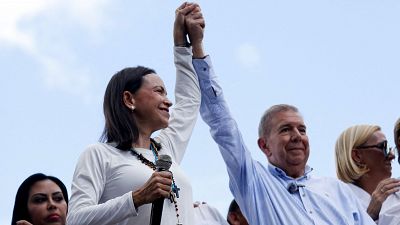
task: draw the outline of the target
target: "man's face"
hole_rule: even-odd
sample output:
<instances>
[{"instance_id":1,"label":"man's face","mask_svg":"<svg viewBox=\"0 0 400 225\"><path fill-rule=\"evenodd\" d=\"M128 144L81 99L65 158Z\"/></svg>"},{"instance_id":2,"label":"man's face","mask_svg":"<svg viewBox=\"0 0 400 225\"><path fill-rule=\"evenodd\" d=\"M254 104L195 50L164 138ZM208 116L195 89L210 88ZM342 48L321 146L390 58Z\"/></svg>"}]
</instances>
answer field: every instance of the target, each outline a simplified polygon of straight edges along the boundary
<instances>
[{"instance_id":1,"label":"man's face","mask_svg":"<svg viewBox=\"0 0 400 225\"><path fill-rule=\"evenodd\" d=\"M398 150L400 151L400 134L397 138L397 139L396 143L395 143Z\"/></svg>"},{"instance_id":2,"label":"man's face","mask_svg":"<svg viewBox=\"0 0 400 225\"><path fill-rule=\"evenodd\" d=\"M304 175L305 166L309 156L309 143L305 125L303 119L299 113L292 111L277 112L271 122L270 133L259 139L259 146L266 155L270 163L280 168L285 171L287 175L295 178Z\"/></svg>"},{"instance_id":3,"label":"man's face","mask_svg":"<svg viewBox=\"0 0 400 225\"><path fill-rule=\"evenodd\" d=\"M239 208L238 211L234 212L230 212L229 211L227 220L230 225L249 225L246 219L241 212Z\"/></svg>"}]
</instances>

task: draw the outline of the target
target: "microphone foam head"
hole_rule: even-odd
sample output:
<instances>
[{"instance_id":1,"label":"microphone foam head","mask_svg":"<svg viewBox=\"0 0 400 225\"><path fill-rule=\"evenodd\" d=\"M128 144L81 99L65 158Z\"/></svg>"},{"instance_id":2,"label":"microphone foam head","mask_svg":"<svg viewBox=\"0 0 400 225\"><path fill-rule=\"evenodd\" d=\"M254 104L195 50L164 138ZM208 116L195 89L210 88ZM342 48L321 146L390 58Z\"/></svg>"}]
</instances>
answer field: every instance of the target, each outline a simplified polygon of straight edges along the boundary
<instances>
[{"instance_id":1,"label":"microphone foam head","mask_svg":"<svg viewBox=\"0 0 400 225\"><path fill-rule=\"evenodd\" d=\"M171 157L168 155L160 155L159 154L158 159L156 162L156 168L159 170L169 170L170 166L171 168L172 161Z\"/></svg>"}]
</instances>

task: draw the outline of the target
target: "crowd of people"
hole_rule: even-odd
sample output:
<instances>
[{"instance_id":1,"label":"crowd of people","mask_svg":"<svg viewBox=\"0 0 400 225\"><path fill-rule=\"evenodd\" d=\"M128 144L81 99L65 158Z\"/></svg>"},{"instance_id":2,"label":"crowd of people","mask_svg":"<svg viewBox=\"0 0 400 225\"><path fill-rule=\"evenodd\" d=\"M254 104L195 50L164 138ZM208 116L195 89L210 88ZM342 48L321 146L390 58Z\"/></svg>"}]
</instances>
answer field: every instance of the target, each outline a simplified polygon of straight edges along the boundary
<instances>
[{"instance_id":1,"label":"crowd of people","mask_svg":"<svg viewBox=\"0 0 400 225\"><path fill-rule=\"evenodd\" d=\"M26 178L17 191L11 225L78 224L124 224L137 225L150 224L153 211L152 204L159 199L163 199L161 224L207 225L216 224L244 225L281 224L381 224L388 225L400 224L400 179L392 177L391 164L400 148L400 119L396 121L394 128L395 148L390 148L385 135L378 125L354 125L343 131L337 139L335 150L337 178L322 178L313 176L313 169L307 163L310 151L307 127L298 108L288 104L275 105L268 108L260 119L257 144L268 160L267 166L253 159L243 140L239 129L229 110L209 56L203 49L205 22L200 6L195 3L183 3L175 12L173 31L176 75L175 100L174 106L167 96L167 90L161 78L154 69L142 66L124 68L112 76L105 90L103 108L105 123L101 141L88 146L79 157L73 177L70 198L64 183L55 177L38 173ZM180 166L199 113L209 127L211 135L218 145L229 174L229 186L234 198L229 207L228 213L225 218L213 207L205 203L193 203L191 183ZM170 167L166 170L159 170L158 160L166 155L170 156Z\"/></svg>"}]
</instances>

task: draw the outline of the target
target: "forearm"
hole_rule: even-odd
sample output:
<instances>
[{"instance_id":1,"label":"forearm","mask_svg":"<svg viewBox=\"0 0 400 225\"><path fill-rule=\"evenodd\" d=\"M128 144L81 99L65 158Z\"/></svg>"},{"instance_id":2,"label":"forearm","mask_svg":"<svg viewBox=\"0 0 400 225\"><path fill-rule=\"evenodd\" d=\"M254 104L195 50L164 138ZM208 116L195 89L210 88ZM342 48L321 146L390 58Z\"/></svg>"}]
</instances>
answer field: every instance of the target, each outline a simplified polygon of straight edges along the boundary
<instances>
[{"instance_id":1,"label":"forearm","mask_svg":"<svg viewBox=\"0 0 400 225\"><path fill-rule=\"evenodd\" d=\"M200 112L203 119L209 126L213 128L218 125L224 126L224 122L231 120L234 121L230 113L229 108L224 98L222 89L218 82L217 78L214 72L211 60L209 56L208 56L203 59L193 59L194 68L197 74L198 74L200 87L202 101L201 102Z\"/></svg>"},{"instance_id":2,"label":"forearm","mask_svg":"<svg viewBox=\"0 0 400 225\"><path fill-rule=\"evenodd\" d=\"M210 131L213 138L217 143L224 160L227 165L230 175L236 179L240 179L244 178L242 172L246 165L252 166L246 163L247 158L251 162L251 158L245 146L240 132L235 121L231 115L227 104L223 96L222 90L217 81L217 78L214 73L211 61L209 55L205 59L199 60L193 60L194 67L199 77L200 86L202 97L200 112L202 118L210 127Z\"/></svg>"},{"instance_id":3,"label":"forearm","mask_svg":"<svg viewBox=\"0 0 400 225\"><path fill-rule=\"evenodd\" d=\"M68 213L67 220L67 224L72 225L78 225L83 224L92 225L103 224L105 225L110 224L115 224L133 216L137 216L137 214L133 201L131 192L124 195L117 197L106 202L101 204L92 204L85 202L84 198L79 199L79 201L73 204Z\"/></svg>"},{"instance_id":4,"label":"forearm","mask_svg":"<svg viewBox=\"0 0 400 225\"><path fill-rule=\"evenodd\" d=\"M203 47L203 43L201 42L199 43L197 43L193 44L192 48L193 56L194 59L203 59L206 55Z\"/></svg>"},{"instance_id":5,"label":"forearm","mask_svg":"<svg viewBox=\"0 0 400 225\"><path fill-rule=\"evenodd\" d=\"M376 202L372 200L371 201L367 209L367 212L373 220L378 220L380 211L382 206L382 203Z\"/></svg>"},{"instance_id":6,"label":"forearm","mask_svg":"<svg viewBox=\"0 0 400 225\"><path fill-rule=\"evenodd\" d=\"M157 140L171 150L172 156L178 164L180 163L186 150L189 141L197 119L201 100L200 89L197 76L192 65L192 57L191 48L181 47L174 47L174 51L176 71L175 98L175 104L171 110L171 116L168 127L162 130L157 138Z\"/></svg>"}]
</instances>

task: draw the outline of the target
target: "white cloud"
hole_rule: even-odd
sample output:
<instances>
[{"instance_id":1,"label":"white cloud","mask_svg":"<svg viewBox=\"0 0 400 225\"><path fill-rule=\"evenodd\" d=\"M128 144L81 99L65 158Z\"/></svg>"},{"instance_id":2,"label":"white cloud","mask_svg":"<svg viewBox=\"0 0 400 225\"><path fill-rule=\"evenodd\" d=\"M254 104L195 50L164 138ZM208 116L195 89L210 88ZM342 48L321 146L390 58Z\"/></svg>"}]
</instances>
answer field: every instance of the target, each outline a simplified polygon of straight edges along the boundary
<instances>
[{"instance_id":1,"label":"white cloud","mask_svg":"<svg viewBox=\"0 0 400 225\"><path fill-rule=\"evenodd\" d=\"M55 55L49 55L47 48L72 49L62 45L68 45L68 40L64 40L57 42L58 46L44 45L40 45L37 40L43 39L41 35L47 34L33 31L35 23L27 30L20 25L37 16L44 15L50 20L60 20L59 16L66 17L61 19L84 28L94 37L100 36L92 33L97 33L106 19L103 12L108 5L109 0L84 0L86 1L74 0L69 1L65 0L0 0L0 43L19 48L36 60L42 66L43 74L42 79L47 88L58 90L75 95L80 95L86 102L89 97L88 89L90 82L90 77L86 69L79 65L73 63L77 61L67 59L65 57L76 58L77 52L66 52L62 51Z\"/></svg>"},{"instance_id":2,"label":"white cloud","mask_svg":"<svg viewBox=\"0 0 400 225\"><path fill-rule=\"evenodd\" d=\"M90 87L91 79L88 72L83 68L70 69L63 65L63 63L58 60L55 60L41 55L39 59L45 70L42 77L44 83L49 89L61 91L72 94L81 96L83 101L89 103L92 97L88 92L88 88Z\"/></svg>"},{"instance_id":3,"label":"white cloud","mask_svg":"<svg viewBox=\"0 0 400 225\"><path fill-rule=\"evenodd\" d=\"M104 12L107 7L109 6L110 0L71 0L65 2L69 13L71 18L73 18L75 22L79 23L89 29L93 32L97 32L106 20Z\"/></svg>"},{"instance_id":4,"label":"white cloud","mask_svg":"<svg viewBox=\"0 0 400 225\"><path fill-rule=\"evenodd\" d=\"M257 49L255 45L248 43L243 43L243 44L239 46L236 50L236 57L240 64L244 67L249 68L253 68L259 65L260 63L261 58L259 50Z\"/></svg>"},{"instance_id":5,"label":"white cloud","mask_svg":"<svg viewBox=\"0 0 400 225\"><path fill-rule=\"evenodd\" d=\"M23 0L19 1L9 0L0 0L0 39L10 44L15 45L22 48L27 51L31 52L34 51L35 45L32 37L19 29L19 23L24 19L34 15L38 13L46 8L50 5L50 1L42 0Z\"/></svg>"}]
</instances>

